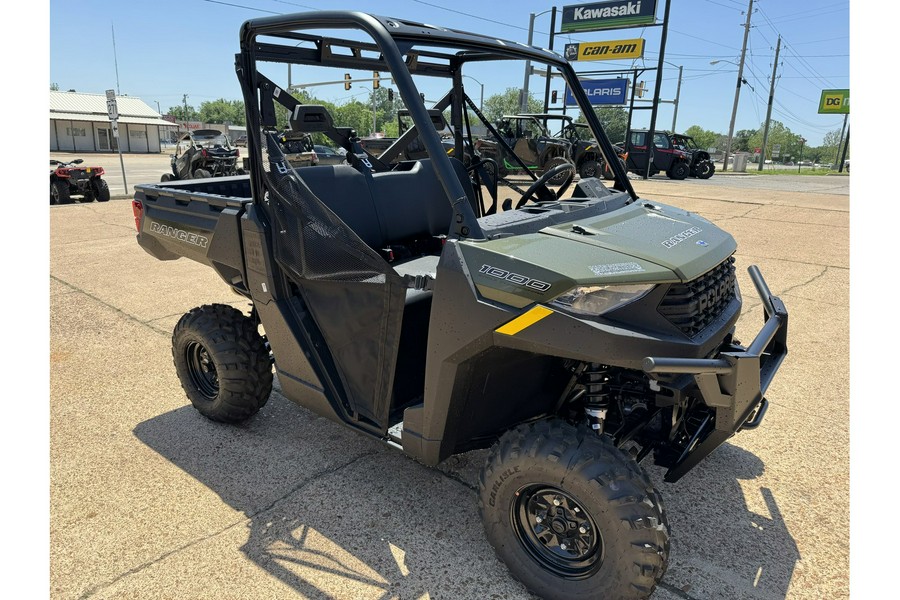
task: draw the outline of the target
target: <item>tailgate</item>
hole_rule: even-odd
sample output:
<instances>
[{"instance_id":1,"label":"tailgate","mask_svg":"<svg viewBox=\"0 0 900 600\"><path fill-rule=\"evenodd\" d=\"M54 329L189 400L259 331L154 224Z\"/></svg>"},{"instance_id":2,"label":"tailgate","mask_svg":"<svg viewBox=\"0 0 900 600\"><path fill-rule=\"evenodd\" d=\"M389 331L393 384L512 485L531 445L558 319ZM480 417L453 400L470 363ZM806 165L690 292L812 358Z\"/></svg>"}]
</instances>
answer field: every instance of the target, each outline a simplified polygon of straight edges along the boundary
<instances>
[{"instance_id":1,"label":"tailgate","mask_svg":"<svg viewBox=\"0 0 900 600\"><path fill-rule=\"evenodd\" d=\"M242 192L250 187L247 176L206 180L137 185L135 189L135 202L141 205L137 242L150 254L160 260L172 260L185 257L212 267L231 285L244 281L244 271L240 231L240 218L251 198L212 193L207 190Z\"/></svg>"}]
</instances>

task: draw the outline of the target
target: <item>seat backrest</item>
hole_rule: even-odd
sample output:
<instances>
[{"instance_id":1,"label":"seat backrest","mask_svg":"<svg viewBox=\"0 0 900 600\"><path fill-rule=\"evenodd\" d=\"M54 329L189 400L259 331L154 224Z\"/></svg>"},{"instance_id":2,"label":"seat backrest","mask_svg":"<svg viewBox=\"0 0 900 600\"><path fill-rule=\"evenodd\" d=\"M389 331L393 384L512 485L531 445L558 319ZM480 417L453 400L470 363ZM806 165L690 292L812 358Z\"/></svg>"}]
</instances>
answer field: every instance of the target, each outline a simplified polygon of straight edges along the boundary
<instances>
[{"instance_id":1,"label":"seat backrest","mask_svg":"<svg viewBox=\"0 0 900 600\"><path fill-rule=\"evenodd\" d=\"M384 239L375 205L366 179L359 171L348 165L306 166L296 171L315 195L369 246L376 249L384 247Z\"/></svg>"},{"instance_id":2,"label":"seat backrest","mask_svg":"<svg viewBox=\"0 0 900 600\"><path fill-rule=\"evenodd\" d=\"M519 138L514 147L514 153L524 162L533 164L538 162L538 157L535 148L534 149L535 144L533 140L523 138Z\"/></svg>"},{"instance_id":3,"label":"seat backrest","mask_svg":"<svg viewBox=\"0 0 900 600\"><path fill-rule=\"evenodd\" d=\"M372 174L372 188L368 184L365 176L349 165L333 165L301 168L298 173L318 198L355 232L370 247L378 249L419 237L447 235L452 219L452 209L430 159L400 163L397 170ZM475 194L464 167L460 161L450 158L474 209Z\"/></svg>"}]
</instances>

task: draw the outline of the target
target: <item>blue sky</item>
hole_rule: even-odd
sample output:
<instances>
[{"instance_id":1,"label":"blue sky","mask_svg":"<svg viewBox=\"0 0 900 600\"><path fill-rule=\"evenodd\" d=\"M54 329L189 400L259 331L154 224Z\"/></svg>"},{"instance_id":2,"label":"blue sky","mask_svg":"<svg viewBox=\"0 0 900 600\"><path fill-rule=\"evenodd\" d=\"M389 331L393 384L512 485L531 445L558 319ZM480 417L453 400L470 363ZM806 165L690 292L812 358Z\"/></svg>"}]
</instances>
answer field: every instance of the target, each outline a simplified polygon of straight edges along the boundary
<instances>
[{"instance_id":1,"label":"blue sky","mask_svg":"<svg viewBox=\"0 0 900 600\"><path fill-rule=\"evenodd\" d=\"M49 17L50 65L48 81L58 83L61 89L100 93L116 86L116 58L120 93L136 96L163 110L181 103L183 94L188 94L188 103L196 107L205 100L241 98L233 67L240 24L248 18L318 9L355 9L405 18L525 42L530 13L549 11L553 2L530 0L488 3L469 0L401 0L337 3L326 0L166 0L121 2L110 0L85 0L76 11L70 2L51 0ZM841 127L842 117L816 114L822 89L849 87L849 0L824 0L818 4L789 0L756 0L744 76L750 85L742 88L735 130L756 128L764 119L776 39L780 33L783 39L773 116L817 146L825 133ZM727 134L733 104L737 67L741 46L747 0L673 0L665 60L684 68L677 128L682 130L693 124ZM599 41L643 36L646 40L645 66L656 66L661 27L648 27L556 37L555 48L560 51L567 41ZM522 85L523 73L498 70L476 76L502 87ZM675 95L678 69L666 64L660 97L671 100ZM534 45L547 46L551 14L536 17ZM340 102L358 91L347 92L337 86L315 90L323 98ZM577 70L628 67L632 63L607 61L579 64ZM658 126L671 127L672 105L661 106ZM647 125L650 111L635 112L635 125ZM532 77L531 91L543 89L543 79ZM658 17L662 18L664 2L659 0ZM113 54L112 28L115 27L116 50ZM653 74L642 77L652 87Z\"/></svg>"}]
</instances>

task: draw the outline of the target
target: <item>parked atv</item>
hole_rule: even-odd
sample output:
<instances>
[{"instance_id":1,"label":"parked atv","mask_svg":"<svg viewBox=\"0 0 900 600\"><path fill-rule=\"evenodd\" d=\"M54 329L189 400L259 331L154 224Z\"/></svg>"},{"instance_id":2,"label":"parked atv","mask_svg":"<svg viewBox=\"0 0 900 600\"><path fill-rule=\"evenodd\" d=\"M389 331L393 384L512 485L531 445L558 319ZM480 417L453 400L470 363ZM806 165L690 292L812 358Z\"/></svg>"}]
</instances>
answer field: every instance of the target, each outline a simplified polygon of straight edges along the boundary
<instances>
[{"instance_id":1,"label":"parked atv","mask_svg":"<svg viewBox=\"0 0 900 600\"><path fill-rule=\"evenodd\" d=\"M214 421L240 423L263 409L272 391L275 370L284 398L431 466L472 449L490 448L478 479L477 503L487 539L515 577L541 598L633 600L650 596L667 570L671 531L660 494L640 464L645 459L666 469L665 482L677 482L736 433L761 426L768 404L766 393L787 352L788 312L753 265L749 269L765 322L747 347L734 338L743 302L736 275L737 241L704 217L636 194L571 65L558 53L486 36L359 12L329 11L264 17L243 23L236 64L247 116L250 175L222 185L212 180L137 185L133 208L140 246L158 260L188 258L208 266L249 305L245 312L226 304L203 305L187 311L174 328L171 352L184 393L199 413ZM564 78L615 176L610 183L592 177L578 180L565 143L499 134L461 86L466 70L499 68L516 72L527 62ZM352 128L337 126L325 106L303 104L265 74L284 73L284 63L299 65L311 80L327 80L334 69L360 74L388 71L416 127L400 136L390 151L399 154L418 136L428 156L394 163L366 152ZM346 151L349 164L292 169L277 141L279 113L289 115L293 132L324 135ZM470 113L495 137L495 156L531 179L506 210L497 211L491 156L475 155L468 169L459 158L474 137ZM450 115L455 155L449 157L416 84L433 87L436 80L450 88L432 108ZM512 143L528 142L539 177L517 156ZM471 174L488 175L486 185L472 185ZM483 187L495 201L485 210ZM416 510L392 505L378 510ZM256 468L236 461L230 468ZM712 492L703 501L721 501Z\"/></svg>"},{"instance_id":2,"label":"parked atv","mask_svg":"<svg viewBox=\"0 0 900 600\"><path fill-rule=\"evenodd\" d=\"M663 171L669 178L679 180L687 178L690 174L692 157L689 153L675 146L667 132L655 131L653 138L653 156L652 163L649 173L651 177ZM631 130L627 146L624 142L619 146L628 153L627 164L628 170L642 176L647 173L647 165L650 155L647 144L648 130Z\"/></svg>"},{"instance_id":3,"label":"parked atv","mask_svg":"<svg viewBox=\"0 0 900 600\"><path fill-rule=\"evenodd\" d=\"M554 137L568 140L571 145L571 154L570 159L575 163L578 173L582 178L595 177L602 177L608 180L616 178L599 151L599 143L593 137L587 123L576 123L570 115L541 113L539 114L522 114L521 117L533 117L539 120L547 131L552 131L557 128L549 126L551 122L558 122L559 126L558 132ZM625 170L627 154L623 149L616 147L617 157Z\"/></svg>"},{"instance_id":4,"label":"parked atv","mask_svg":"<svg viewBox=\"0 0 900 600\"><path fill-rule=\"evenodd\" d=\"M381 162L388 164L394 164L401 161L422 159L428 157L427 151L420 138L418 136L409 139L405 138L397 145L399 138L383 137L360 138L360 145L368 152L379 158ZM441 111L434 109L428 109L434 129L441 135L442 144L449 156L454 156L454 144L452 132ZM411 120L407 109L401 109L397 113L399 135L403 137L414 125ZM463 162L466 167L471 163L471 148L466 142Z\"/></svg>"},{"instance_id":5,"label":"parked atv","mask_svg":"<svg viewBox=\"0 0 900 600\"><path fill-rule=\"evenodd\" d=\"M715 166L708 152L698 146L692 137L682 134L669 134L672 145L681 150L690 154L690 176L702 179L709 179L715 172Z\"/></svg>"},{"instance_id":6,"label":"parked atv","mask_svg":"<svg viewBox=\"0 0 900 600\"><path fill-rule=\"evenodd\" d=\"M279 143L279 148L284 154L289 164L295 168L311 166L315 166L319 164L319 159L314 147L311 137L307 134L295 132L288 130L283 132L276 138Z\"/></svg>"},{"instance_id":7,"label":"parked atv","mask_svg":"<svg viewBox=\"0 0 900 600\"><path fill-rule=\"evenodd\" d=\"M71 202L72 196L81 196L83 202L91 202L95 200L102 202L110 201L110 191L107 182L101 178L105 172L103 167L79 167L84 162L82 158L67 162L50 160L50 164L57 167L50 172L50 204L63 204Z\"/></svg>"},{"instance_id":8,"label":"parked atv","mask_svg":"<svg viewBox=\"0 0 900 600\"><path fill-rule=\"evenodd\" d=\"M219 130L197 130L186 133L177 141L175 154L171 158L171 172L164 173L161 178L162 182L177 180L196 179L239 175L244 173L244 169L237 165L241 153L237 148L232 148L226 135Z\"/></svg>"},{"instance_id":9,"label":"parked atv","mask_svg":"<svg viewBox=\"0 0 900 600\"><path fill-rule=\"evenodd\" d=\"M571 144L568 140L552 137L538 119L533 116L505 115L496 124L495 131L499 134L478 140L475 144L475 151L483 157L492 159L498 164L500 177L505 177L511 173L519 173L529 170L541 175L564 165L573 166ZM552 186L562 184L567 176L566 170L559 170L549 182Z\"/></svg>"}]
</instances>

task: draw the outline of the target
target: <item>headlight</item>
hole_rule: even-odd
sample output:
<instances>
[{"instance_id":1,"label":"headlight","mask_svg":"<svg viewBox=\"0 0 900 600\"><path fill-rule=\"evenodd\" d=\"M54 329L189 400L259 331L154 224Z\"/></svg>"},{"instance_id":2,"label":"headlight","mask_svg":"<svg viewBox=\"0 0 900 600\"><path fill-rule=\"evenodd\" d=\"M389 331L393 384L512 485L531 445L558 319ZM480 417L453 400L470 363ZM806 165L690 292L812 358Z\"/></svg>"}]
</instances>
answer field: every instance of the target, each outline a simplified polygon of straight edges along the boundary
<instances>
[{"instance_id":1,"label":"headlight","mask_svg":"<svg viewBox=\"0 0 900 600\"><path fill-rule=\"evenodd\" d=\"M645 295L654 288L655 284L634 284L626 285L580 286L560 295L549 304L574 313L592 316L597 316L637 300Z\"/></svg>"}]
</instances>

